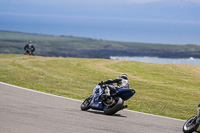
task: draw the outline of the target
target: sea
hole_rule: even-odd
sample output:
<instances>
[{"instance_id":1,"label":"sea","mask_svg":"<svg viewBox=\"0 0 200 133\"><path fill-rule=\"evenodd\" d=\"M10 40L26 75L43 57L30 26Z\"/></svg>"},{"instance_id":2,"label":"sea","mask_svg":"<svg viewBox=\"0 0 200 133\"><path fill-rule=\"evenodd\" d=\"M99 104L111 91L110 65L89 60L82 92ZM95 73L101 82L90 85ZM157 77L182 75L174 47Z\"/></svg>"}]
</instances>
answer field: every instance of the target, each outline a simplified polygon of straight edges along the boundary
<instances>
[{"instance_id":1,"label":"sea","mask_svg":"<svg viewBox=\"0 0 200 133\"><path fill-rule=\"evenodd\" d=\"M19 32L32 33L52 35L61 35L79 37L84 37L88 38L113 41L130 42L152 43L163 44L175 44L180 45L191 44L200 45L200 23L182 23L181 24L177 23L163 22L164 23L157 22L141 21L121 19L98 18L70 17L64 17L54 16L54 19L52 19L52 16L25 16L5 15L0 13L0 30L13 31Z\"/></svg>"},{"instance_id":2,"label":"sea","mask_svg":"<svg viewBox=\"0 0 200 133\"><path fill-rule=\"evenodd\" d=\"M137 57L121 56L111 56L110 59L115 60L121 60L136 61L143 62L152 63L167 64L184 64L191 65L200 66L200 59L194 58L193 57L187 58L166 58L150 57Z\"/></svg>"}]
</instances>

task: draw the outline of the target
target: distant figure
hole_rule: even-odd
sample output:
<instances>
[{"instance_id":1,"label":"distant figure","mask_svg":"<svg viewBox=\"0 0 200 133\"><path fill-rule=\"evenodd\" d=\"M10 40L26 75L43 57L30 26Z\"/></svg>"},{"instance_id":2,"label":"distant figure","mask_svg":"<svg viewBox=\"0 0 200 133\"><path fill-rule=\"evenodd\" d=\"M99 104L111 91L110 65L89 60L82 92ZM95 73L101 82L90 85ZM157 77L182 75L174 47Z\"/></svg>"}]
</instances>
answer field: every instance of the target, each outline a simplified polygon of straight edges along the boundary
<instances>
[{"instance_id":1,"label":"distant figure","mask_svg":"<svg viewBox=\"0 0 200 133\"><path fill-rule=\"evenodd\" d=\"M33 52L35 51L35 47L33 46L32 41L29 41L28 44L25 45L24 50L26 51L25 55L34 55Z\"/></svg>"}]
</instances>

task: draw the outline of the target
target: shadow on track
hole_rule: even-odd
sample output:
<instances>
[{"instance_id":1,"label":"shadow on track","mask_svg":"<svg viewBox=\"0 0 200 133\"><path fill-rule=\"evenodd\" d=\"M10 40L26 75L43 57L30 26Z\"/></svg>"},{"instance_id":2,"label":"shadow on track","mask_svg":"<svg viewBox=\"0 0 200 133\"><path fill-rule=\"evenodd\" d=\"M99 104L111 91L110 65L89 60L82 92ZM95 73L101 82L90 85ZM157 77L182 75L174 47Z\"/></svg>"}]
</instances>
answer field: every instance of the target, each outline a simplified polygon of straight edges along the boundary
<instances>
[{"instance_id":1,"label":"shadow on track","mask_svg":"<svg viewBox=\"0 0 200 133\"><path fill-rule=\"evenodd\" d=\"M92 111L90 110L86 112L97 114L104 115L105 115L103 112L97 111ZM127 117L128 116L123 116L120 114L115 114L113 115L106 115L108 116L123 117Z\"/></svg>"}]
</instances>

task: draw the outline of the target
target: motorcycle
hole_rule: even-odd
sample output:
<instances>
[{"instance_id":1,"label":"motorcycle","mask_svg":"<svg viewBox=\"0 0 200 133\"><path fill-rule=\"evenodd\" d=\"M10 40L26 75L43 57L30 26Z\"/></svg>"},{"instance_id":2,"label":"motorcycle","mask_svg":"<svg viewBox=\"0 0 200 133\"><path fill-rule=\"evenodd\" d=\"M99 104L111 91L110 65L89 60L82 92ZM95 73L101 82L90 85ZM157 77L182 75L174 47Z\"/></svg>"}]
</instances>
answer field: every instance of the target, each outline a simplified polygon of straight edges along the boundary
<instances>
[{"instance_id":1,"label":"motorcycle","mask_svg":"<svg viewBox=\"0 0 200 133\"><path fill-rule=\"evenodd\" d=\"M30 49L26 49L26 51L25 55L34 55L31 51Z\"/></svg>"},{"instance_id":2,"label":"motorcycle","mask_svg":"<svg viewBox=\"0 0 200 133\"><path fill-rule=\"evenodd\" d=\"M100 110L104 111L104 114L108 115L112 115L121 110L128 107L126 106L128 105L124 105L124 101L128 100L129 99L136 93L134 89L119 89L112 93L108 87L113 84L103 84L99 83L93 90L93 94L88 98L81 104L81 110L86 111L91 108L92 109L96 110Z\"/></svg>"},{"instance_id":3,"label":"motorcycle","mask_svg":"<svg viewBox=\"0 0 200 133\"><path fill-rule=\"evenodd\" d=\"M185 133L199 132L200 133L200 122L198 121L197 123L197 119L199 119L200 117L200 104L199 102L198 109L197 108L198 112L197 115L195 115L190 118L184 123L183 128L184 129L182 129L184 133Z\"/></svg>"}]
</instances>

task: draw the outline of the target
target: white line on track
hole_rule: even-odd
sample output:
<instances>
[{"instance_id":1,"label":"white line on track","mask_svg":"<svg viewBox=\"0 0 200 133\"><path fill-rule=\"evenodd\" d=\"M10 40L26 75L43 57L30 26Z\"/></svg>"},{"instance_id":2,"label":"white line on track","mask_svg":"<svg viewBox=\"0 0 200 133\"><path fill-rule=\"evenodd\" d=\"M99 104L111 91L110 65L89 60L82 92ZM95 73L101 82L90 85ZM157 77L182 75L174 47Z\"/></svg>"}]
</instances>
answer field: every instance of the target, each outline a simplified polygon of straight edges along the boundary
<instances>
[{"instance_id":1,"label":"white line on track","mask_svg":"<svg viewBox=\"0 0 200 133\"><path fill-rule=\"evenodd\" d=\"M83 101L75 99L64 97L51 94L47 93L34 90L26 88L20 87L15 85L7 84L9 83L0 82L0 84L1 84L13 87L20 89L29 91L42 94L56 97L65 99L79 102L83 102ZM150 114L136 111L128 110L129 109L124 109L125 111L137 113L151 116L156 117L158 117L168 119L180 121L186 121L184 120L173 118L162 116Z\"/></svg>"}]
</instances>

